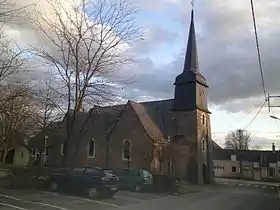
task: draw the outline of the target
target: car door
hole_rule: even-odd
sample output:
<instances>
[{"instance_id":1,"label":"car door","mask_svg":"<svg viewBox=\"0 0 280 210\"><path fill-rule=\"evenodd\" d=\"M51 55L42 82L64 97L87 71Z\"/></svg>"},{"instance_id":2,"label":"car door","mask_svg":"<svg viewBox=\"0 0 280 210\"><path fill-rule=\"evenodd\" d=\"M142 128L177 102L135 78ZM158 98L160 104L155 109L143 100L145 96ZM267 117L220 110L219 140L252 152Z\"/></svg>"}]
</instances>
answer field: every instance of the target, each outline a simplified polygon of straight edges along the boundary
<instances>
[{"instance_id":1,"label":"car door","mask_svg":"<svg viewBox=\"0 0 280 210\"><path fill-rule=\"evenodd\" d=\"M130 183L129 185L130 175L130 174L128 169L125 169L123 170L119 173L117 174L119 178L120 187L122 188L126 188L125 189L129 187Z\"/></svg>"},{"instance_id":2,"label":"car door","mask_svg":"<svg viewBox=\"0 0 280 210\"><path fill-rule=\"evenodd\" d=\"M97 168L85 168L84 172L83 173L83 178L81 182L81 184L84 189L95 188L99 189L98 188L102 187L102 184L101 179L104 175L103 171Z\"/></svg>"},{"instance_id":3,"label":"car door","mask_svg":"<svg viewBox=\"0 0 280 210\"><path fill-rule=\"evenodd\" d=\"M67 180L67 190L71 191L72 192L78 193L80 191L81 185L83 182L83 174L85 170L85 168L73 168L70 173Z\"/></svg>"},{"instance_id":4,"label":"car door","mask_svg":"<svg viewBox=\"0 0 280 210\"><path fill-rule=\"evenodd\" d=\"M67 189L67 186L69 178L69 168L68 170L64 169L65 170L58 170L54 172L51 176L51 180L56 183L58 184L59 188L59 190L65 191L63 190Z\"/></svg>"}]
</instances>

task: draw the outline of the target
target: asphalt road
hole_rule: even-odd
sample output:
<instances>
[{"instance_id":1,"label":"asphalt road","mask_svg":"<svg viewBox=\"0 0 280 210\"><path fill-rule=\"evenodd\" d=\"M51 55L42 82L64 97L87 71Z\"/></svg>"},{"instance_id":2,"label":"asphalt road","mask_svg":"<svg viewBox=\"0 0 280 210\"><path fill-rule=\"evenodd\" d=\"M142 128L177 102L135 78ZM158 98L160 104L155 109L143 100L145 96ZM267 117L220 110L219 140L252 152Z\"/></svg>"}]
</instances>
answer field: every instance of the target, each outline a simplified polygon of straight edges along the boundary
<instances>
[{"instance_id":1,"label":"asphalt road","mask_svg":"<svg viewBox=\"0 0 280 210\"><path fill-rule=\"evenodd\" d=\"M122 191L114 199L96 200L91 200L86 198L82 198L74 196L69 196L52 193L37 191L9 190L0 189L0 210L13 210L11 209L25 210L90 210L94 209L99 210L112 209L129 210L184 210L236 210L261 210L265 209L270 210L279 210L279 202L275 189L250 186L226 185L218 185L220 186L203 188L195 192L179 196L147 194L145 193L135 193Z\"/></svg>"}]
</instances>

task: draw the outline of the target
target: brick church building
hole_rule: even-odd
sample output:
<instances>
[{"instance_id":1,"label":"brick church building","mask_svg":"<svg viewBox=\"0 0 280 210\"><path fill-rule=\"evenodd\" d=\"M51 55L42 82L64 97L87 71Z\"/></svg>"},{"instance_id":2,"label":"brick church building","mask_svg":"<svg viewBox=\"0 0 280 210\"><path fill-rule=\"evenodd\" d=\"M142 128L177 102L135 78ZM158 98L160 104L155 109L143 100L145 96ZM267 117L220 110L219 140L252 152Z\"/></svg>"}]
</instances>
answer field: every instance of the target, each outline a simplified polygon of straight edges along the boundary
<instances>
[{"instance_id":1,"label":"brick church building","mask_svg":"<svg viewBox=\"0 0 280 210\"><path fill-rule=\"evenodd\" d=\"M207 95L208 83L199 68L194 20L194 13L192 10L187 47L182 73L177 76L174 83L175 89L175 93L172 99L157 101L143 102L139 103L130 100L125 104L106 107L95 106L88 112L79 113L76 120L75 128L70 142L64 147L65 132L63 132L64 122L55 123L42 131L31 141L29 145L32 149L33 156L39 158L38 153L43 159L43 163L49 165L61 165L63 158L65 165L74 167L81 166L98 166L111 168L117 170L128 167L147 168L153 171L160 171L164 173L170 172L170 167L172 164L172 173L176 176L189 182L200 184L213 182L212 146L210 122L210 111L208 110ZM64 157L65 151L67 148L67 157Z\"/></svg>"}]
</instances>

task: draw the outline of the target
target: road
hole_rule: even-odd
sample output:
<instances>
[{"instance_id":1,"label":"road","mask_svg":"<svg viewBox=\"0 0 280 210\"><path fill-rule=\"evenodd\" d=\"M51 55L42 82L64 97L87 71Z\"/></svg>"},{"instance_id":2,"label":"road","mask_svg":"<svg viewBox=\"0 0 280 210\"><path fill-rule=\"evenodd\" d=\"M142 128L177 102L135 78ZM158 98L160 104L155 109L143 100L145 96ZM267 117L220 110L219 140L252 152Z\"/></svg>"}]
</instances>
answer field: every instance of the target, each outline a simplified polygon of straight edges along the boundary
<instances>
[{"instance_id":1,"label":"road","mask_svg":"<svg viewBox=\"0 0 280 210\"><path fill-rule=\"evenodd\" d=\"M165 195L158 195L146 193L136 193L121 191L114 199L96 200L92 200L75 196L59 195L61 194L30 190L14 190L0 189L0 210L43 210L90 210L94 209L99 210L112 210L116 209L125 210L141 210L145 209L154 210L207 210L215 210L219 209L226 210L261 210L265 209L270 210L279 210L279 202L277 197L276 190L269 187L265 188L245 185L240 186L238 185L223 184L212 187L205 187L191 193L179 196Z\"/></svg>"}]
</instances>

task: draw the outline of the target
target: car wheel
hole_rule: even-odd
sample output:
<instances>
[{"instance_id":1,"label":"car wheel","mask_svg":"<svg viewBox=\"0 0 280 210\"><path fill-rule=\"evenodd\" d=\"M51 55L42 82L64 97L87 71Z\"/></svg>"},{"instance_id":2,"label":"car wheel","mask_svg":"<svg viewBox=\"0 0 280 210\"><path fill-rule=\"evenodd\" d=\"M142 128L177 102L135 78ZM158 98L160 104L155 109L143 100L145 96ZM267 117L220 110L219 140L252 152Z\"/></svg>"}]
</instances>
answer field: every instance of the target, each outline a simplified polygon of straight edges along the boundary
<instances>
[{"instance_id":1,"label":"car wheel","mask_svg":"<svg viewBox=\"0 0 280 210\"><path fill-rule=\"evenodd\" d=\"M58 189L58 184L56 182L52 182L50 186L50 190L53 191L57 191Z\"/></svg>"},{"instance_id":2,"label":"car wheel","mask_svg":"<svg viewBox=\"0 0 280 210\"><path fill-rule=\"evenodd\" d=\"M97 189L95 188L90 188L88 191L88 197L92 199L97 197L98 195Z\"/></svg>"}]
</instances>

